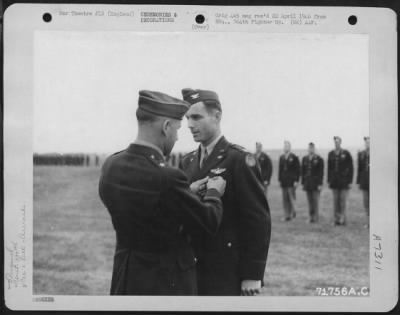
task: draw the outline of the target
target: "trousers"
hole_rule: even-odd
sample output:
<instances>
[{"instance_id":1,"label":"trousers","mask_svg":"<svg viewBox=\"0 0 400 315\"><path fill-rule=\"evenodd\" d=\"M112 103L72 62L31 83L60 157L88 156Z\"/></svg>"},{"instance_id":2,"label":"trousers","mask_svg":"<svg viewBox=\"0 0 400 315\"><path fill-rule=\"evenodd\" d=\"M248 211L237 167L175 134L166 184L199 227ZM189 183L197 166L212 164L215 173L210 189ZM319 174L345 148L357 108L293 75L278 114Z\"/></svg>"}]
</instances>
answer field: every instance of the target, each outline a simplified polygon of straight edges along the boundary
<instances>
[{"instance_id":1,"label":"trousers","mask_svg":"<svg viewBox=\"0 0 400 315\"><path fill-rule=\"evenodd\" d=\"M318 190L308 190L306 191L309 208L309 213L310 221L313 222L317 222L319 217L319 207L320 191Z\"/></svg>"},{"instance_id":2,"label":"trousers","mask_svg":"<svg viewBox=\"0 0 400 315\"><path fill-rule=\"evenodd\" d=\"M348 193L348 189L332 189L333 193L334 209L334 222L337 224L345 224L346 222L346 205Z\"/></svg>"},{"instance_id":3,"label":"trousers","mask_svg":"<svg viewBox=\"0 0 400 315\"><path fill-rule=\"evenodd\" d=\"M295 217L296 213L295 204L296 196L294 187L282 187L283 205L285 218L291 219L291 218Z\"/></svg>"}]
</instances>

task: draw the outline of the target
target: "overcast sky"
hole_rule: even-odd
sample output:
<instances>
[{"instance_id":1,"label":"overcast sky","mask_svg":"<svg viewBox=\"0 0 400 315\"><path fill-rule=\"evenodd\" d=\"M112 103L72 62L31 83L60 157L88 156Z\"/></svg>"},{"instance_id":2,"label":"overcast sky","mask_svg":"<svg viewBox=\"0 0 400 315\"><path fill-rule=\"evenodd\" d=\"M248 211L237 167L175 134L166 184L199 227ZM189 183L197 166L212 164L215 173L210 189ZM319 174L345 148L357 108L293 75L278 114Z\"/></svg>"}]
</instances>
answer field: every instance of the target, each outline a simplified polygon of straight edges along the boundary
<instances>
[{"instance_id":1,"label":"overcast sky","mask_svg":"<svg viewBox=\"0 0 400 315\"><path fill-rule=\"evenodd\" d=\"M222 128L224 135L231 141L253 150L255 141L261 141L266 149L281 148L284 139L291 140L293 148L304 148L312 140L320 149L333 147L332 135L342 135L344 147L363 147L362 137L369 134L368 59L368 37L364 35L269 34L263 33L171 33L97 32L41 32L35 33L34 70L34 152L73 152L106 153L122 150L135 139L137 128L135 117L139 89L145 89L161 91L176 97L181 97L181 89L186 87L215 90L219 95L223 107ZM184 119L175 151L188 151L195 147Z\"/></svg>"}]
</instances>

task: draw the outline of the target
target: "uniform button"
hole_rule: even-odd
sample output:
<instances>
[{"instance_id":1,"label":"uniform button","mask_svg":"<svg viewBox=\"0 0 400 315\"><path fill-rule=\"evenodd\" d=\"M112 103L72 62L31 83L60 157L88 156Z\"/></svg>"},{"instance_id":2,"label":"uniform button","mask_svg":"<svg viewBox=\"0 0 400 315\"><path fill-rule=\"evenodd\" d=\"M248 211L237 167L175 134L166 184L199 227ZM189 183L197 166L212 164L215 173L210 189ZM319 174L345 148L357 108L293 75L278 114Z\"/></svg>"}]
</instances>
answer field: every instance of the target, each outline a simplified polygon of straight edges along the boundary
<instances>
[{"instance_id":1,"label":"uniform button","mask_svg":"<svg viewBox=\"0 0 400 315\"><path fill-rule=\"evenodd\" d=\"M151 155L151 159L154 159L156 157L153 155Z\"/></svg>"},{"instance_id":2,"label":"uniform button","mask_svg":"<svg viewBox=\"0 0 400 315\"><path fill-rule=\"evenodd\" d=\"M175 287L175 283L171 283L171 286L174 287Z\"/></svg>"},{"instance_id":3,"label":"uniform button","mask_svg":"<svg viewBox=\"0 0 400 315\"><path fill-rule=\"evenodd\" d=\"M232 243L230 242L228 242L227 245L227 247L232 247Z\"/></svg>"},{"instance_id":4,"label":"uniform button","mask_svg":"<svg viewBox=\"0 0 400 315\"><path fill-rule=\"evenodd\" d=\"M196 264L197 262L197 258L195 256L194 261Z\"/></svg>"}]
</instances>

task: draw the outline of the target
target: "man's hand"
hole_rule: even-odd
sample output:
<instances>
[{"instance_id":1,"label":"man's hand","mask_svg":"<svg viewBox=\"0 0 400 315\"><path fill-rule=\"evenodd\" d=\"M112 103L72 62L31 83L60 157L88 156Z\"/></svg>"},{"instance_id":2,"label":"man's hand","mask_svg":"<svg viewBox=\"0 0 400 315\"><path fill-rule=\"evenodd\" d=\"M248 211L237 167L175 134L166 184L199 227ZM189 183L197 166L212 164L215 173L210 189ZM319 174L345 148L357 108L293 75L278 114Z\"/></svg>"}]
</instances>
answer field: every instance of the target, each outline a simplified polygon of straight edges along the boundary
<instances>
[{"instance_id":1,"label":"man's hand","mask_svg":"<svg viewBox=\"0 0 400 315\"><path fill-rule=\"evenodd\" d=\"M217 177L213 177L207 181L207 189L216 189L221 195L222 196L224 194L226 185L226 181L220 176L215 176Z\"/></svg>"},{"instance_id":2,"label":"man's hand","mask_svg":"<svg viewBox=\"0 0 400 315\"><path fill-rule=\"evenodd\" d=\"M204 178L197 181L193 182L190 186L191 191L197 194L203 194L205 191L207 186L207 182L209 179L208 175L207 177Z\"/></svg>"},{"instance_id":3,"label":"man's hand","mask_svg":"<svg viewBox=\"0 0 400 315\"><path fill-rule=\"evenodd\" d=\"M264 186L268 186L269 185L269 181L265 180L264 182Z\"/></svg>"},{"instance_id":4,"label":"man's hand","mask_svg":"<svg viewBox=\"0 0 400 315\"><path fill-rule=\"evenodd\" d=\"M241 295L248 296L253 296L259 294L261 291L261 280L243 280L241 283Z\"/></svg>"},{"instance_id":5,"label":"man's hand","mask_svg":"<svg viewBox=\"0 0 400 315\"><path fill-rule=\"evenodd\" d=\"M293 188L297 188L298 182L294 182L293 186L295 187Z\"/></svg>"},{"instance_id":6,"label":"man's hand","mask_svg":"<svg viewBox=\"0 0 400 315\"><path fill-rule=\"evenodd\" d=\"M321 191L322 189L322 185L318 185L317 188L318 191Z\"/></svg>"}]
</instances>

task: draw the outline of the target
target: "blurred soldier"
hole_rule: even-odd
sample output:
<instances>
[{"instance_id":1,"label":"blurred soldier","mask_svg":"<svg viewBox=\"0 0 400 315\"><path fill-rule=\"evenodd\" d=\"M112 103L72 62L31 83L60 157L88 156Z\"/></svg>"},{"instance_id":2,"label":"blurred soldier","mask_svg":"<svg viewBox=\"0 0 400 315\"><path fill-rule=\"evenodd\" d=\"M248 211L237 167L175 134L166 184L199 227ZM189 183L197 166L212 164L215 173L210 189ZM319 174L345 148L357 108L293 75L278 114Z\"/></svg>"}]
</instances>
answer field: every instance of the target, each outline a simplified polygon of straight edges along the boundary
<instances>
[{"instance_id":1,"label":"blurred soldier","mask_svg":"<svg viewBox=\"0 0 400 315\"><path fill-rule=\"evenodd\" d=\"M280 183L282 190L284 212L284 216L281 221L289 221L296 217L295 201L296 197L296 188L299 180L300 174L300 164L299 160L297 156L291 152L291 145L289 141L284 141L284 154L281 155L279 161L279 174L278 179Z\"/></svg>"},{"instance_id":2,"label":"blurred soldier","mask_svg":"<svg viewBox=\"0 0 400 315\"><path fill-rule=\"evenodd\" d=\"M195 239L198 256L198 279L200 295L254 295L260 292L263 281L270 239L271 227L269 207L264 192L260 173L254 155L245 151L240 147L227 141L222 135L220 125L222 110L218 96L215 92L202 90L182 89L183 98L192 105L186 114L189 128L195 141L200 143L199 148L184 157L182 163L182 167L192 182L205 177L221 176L227 180L226 190L222 199L224 212L222 222L218 233L214 236L199 233Z\"/></svg>"},{"instance_id":3,"label":"blurred soldier","mask_svg":"<svg viewBox=\"0 0 400 315\"><path fill-rule=\"evenodd\" d=\"M369 175L370 153L370 137L364 137L365 145L365 150L358 153L358 168L356 181L362 191L365 210L369 221ZM364 226L369 228L369 222Z\"/></svg>"},{"instance_id":4,"label":"blurred soldier","mask_svg":"<svg viewBox=\"0 0 400 315\"><path fill-rule=\"evenodd\" d=\"M349 189L353 179L353 160L351 155L348 151L341 148L342 139L336 135L334 138L335 149L329 152L328 157L328 183L333 192L334 206L334 225L345 225L346 221L346 203Z\"/></svg>"},{"instance_id":5,"label":"blurred soldier","mask_svg":"<svg viewBox=\"0 0 400 315\"><path fill-rule=\"evenodd\" d=\"M225 181L220 177L207 181L203 180L197 185L204 185L205 193L202 198L192 192L186 176L181 170L167 166L165 158L171 151L177 139L177 132L181 125L180 121L188 108L188 103L159 92L139 91L139 107L136 112L138 123L138 133L136 141L125 150L110 156L103 165L99 186L100 197L110 213L117 238L111 288L111 295L197 295L196 271L195 266L196 259L185 232L198 227L211 234L215 234L222 219L222 204L220 198L224 191ZM198 187L191 187L197 191Z\"/></svg>"},{"instance_id":6,"label":"blurred soldier","mask_svg":"<svg viewBox=\"0 0 400 315\"><path fill-rule=\"evenodd\" d=\"M318 222L319 210L319 203L320 193L322 186L323 181L324 165L324 161L319 155L315 153L315 145L311 142L308 147L308 155L303 157L302 162L301 175L301 179L303 187L306 192L309 206L309 222L311 223Z\"/></svg>"},{"instance_id":7,"label":"blurred soldier","mask_svg":"<svg viewBox=\"0 0 400 315\"><path fill-rule=\"evenodd\" d=\"M267 154L262 151L262 145L260 142L256 142L256 153L255 155L260 167L262 180L264 185L265 193L267 196L268 185L269 187L271 177L272 175L272 162L270 158Z\"/></svg>"}]
</instances>

